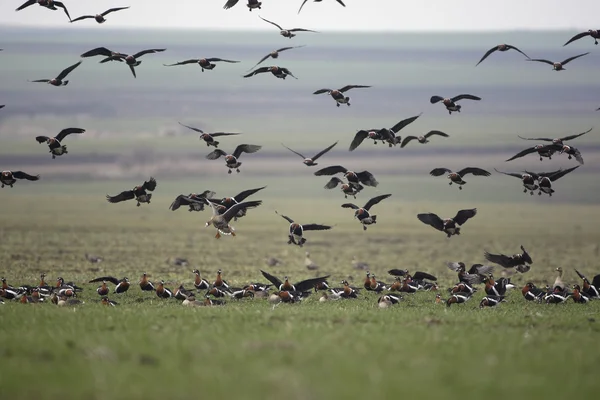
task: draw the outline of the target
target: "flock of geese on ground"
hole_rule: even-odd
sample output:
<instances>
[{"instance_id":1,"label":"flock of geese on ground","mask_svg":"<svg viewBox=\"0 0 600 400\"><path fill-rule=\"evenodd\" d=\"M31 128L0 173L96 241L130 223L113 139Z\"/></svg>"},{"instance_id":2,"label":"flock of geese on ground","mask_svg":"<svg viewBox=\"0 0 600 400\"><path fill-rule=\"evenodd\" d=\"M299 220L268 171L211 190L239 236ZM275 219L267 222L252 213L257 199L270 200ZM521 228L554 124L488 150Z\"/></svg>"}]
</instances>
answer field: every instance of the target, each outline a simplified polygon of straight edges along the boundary
<instances>
[{"instance_id":1,"label":"flock of geese on ground","mask_svg":"<svg viewBox=\"0 0 600 400\"><path fill-rule=\"evenodd\" d=\"M255 297L258 293L267 292L271 286L278 290L268 298L277 297L276 301L297 301L315 289L328 289L323 298L354 298L359 291L344 281L343 288L329 288L326 277L310 279L291 285L286 277L283 281L263 271L263 275L271 284L253 284L233 290L222 280L220 270L215 282L211 285L200 279L196 270L196 289L207 289L205 302L190 301L191 294L181 287L174 294L161 283L154 286L145 275L140 282L141 290L153 290L160 297L185 297L186 304L217 304L207 296L224 297ZM216 228L216 239L223 235L237 235L230 222L246 216L246 211L262 204L262 200L245 200L267 186L246 190L233 197L215 198L215 192L207 190L202 193L180 194L169 207L173 212L181 206L188 206L190 211L203 211L206 204L211 207L212 215L205 225ZM450 266L459 273L459 283L452 288L447 304L465 302L475 292L472 283L486 283L486 305L494 305L502 301L506 288L511 286L509 279L503 277L496 282L484 265L467 271L462 263ZM361 129L354 136L348 149L353 152L367 139L391 148L398 145L403 148L413 141L422 144L428 143L436 137L449 138L448 134L436 129L420 136L399 136L400 131L419 118L420 114L401 120L390 128ZM345 197L355 197L366 187L376 187L379 183L371 172L351 170L340 165L334 165L316 170L315 176L332 176L325 186L326 189L340 188ZM205 157L211 161L223 157L229 175L234 170L240 173L241 155L257 153L263 146L252 144L240 144L230 153L219 148L220 142L214 139L240 135L232 132L205 132L201 129L179 123L184 127L200 133L200 140L215 149ZM398 277L391 286L377 281L374 275L367 274L365 289L380 293L385 290L411 293L418 290L436 288L434 276L420 272L410 275L408 271L390 270L391 274ZM529 147L505 161L509 161L531 154L550 159L556 154L565 154L583 164L581 152L569 142L591 131L557 138L546 137L521 139L546 143ZM524 192L553 195L552 183L579 167L579 166L547 172L496 172L521 179ZM523 293L526 299L551 302L571 296L576 301L597 297L600 277L596 276L591 284L584 278L583 289L576 288L572 294L567 294L564 286L557 292L556 285L547 293L530 283L528 291ZM462 226L477 214L477 208L459 210L455 216L442 218L434 213L421 213L416 216L419 220L450 237L461 233ZM82 58L102 56L100 63L115 62L127 65L134 77L144 55L162 52L167 49L146 49L130 55L103 47L98 47L83 53ZM69 293L74 296L78 288L58 280L57 290L43 291L46 286L42 275L42 285L17 292L3 280L2 298L39 299L42 294L54 295L56 301L66 301ZM142 184L113 196L105 196L111 204L135 199L137 205L151 202L152 193L157 187L157 180L152 177ZM51 0L29 0L16 9L20 11L37 4L50 10L63 9L71 23L93 18L99 24L105 23L107 14L125 10L130 7L111 8L99 14L83 15L72 20L64 3ZM297 79L288 68L276 65L257 67L269 58L277 60L282 52L304 46L287 46L267 53L243 78L247 78L267 72L284 81L288 76ZM487 177L492 173L477 167L465 167L455 170L438 166L429 173L435 177L444 176L461 190L467 175ZM392 194L383 194L370 199L362 206L344 202L341 207L354 210L354 216L364 228L377 223L377 217L370 209ZM38 136L34 139L41 144L47 144L53 159L68 153L64 140L68 135L85 133L83 128L65 128L54 137ZM329 230L331 226L320 224L300 224L288 216L275 212L289 223L288 243L302 247L306 241L304 231ZM533 59L516 47L508 44L500 44L489 49L478 62L477 66L496 51L503 52L514 50L525 56L526 60L550 64L554 71L564 71L566 64L590 52L576 55L559 62L542 59ZM430 104L442 103L450 114L461 111L462 107L458 102L462 100L481 101L480 97L470 94L460 94L453 97L435 95L430 98ZM350 98L345 93L351 89L366 88L371 86L350 84L340 88L324 88L316 90L313 95L327 94L334 100L337 107L344 104L350 107ZM204 72L213 70L218 62L237 63L241 61L211 57L191 59L164 65L168 67L195 64ZM485 254L488 260L520 272L528 254L523 250L523 254L511 256ZM19 180L37 181L41 177L20 171L3 170L0 175L1 186L12 186ZM90 282L103 281L97 293L106 296L108 292L107 281L115 284L114 293L121 293L129 289L129 280L103 276ZM56 77L30 81L44 83L58 87L68 85L67 76L83 63L79 61L61 71ZM317 160L336 146L335 142L313 156L308 157L284 145L286 149L303 159L303 164L308 167L317 166ZM265 22L276 27L282 37L292 39L301 32L319 33L306 28L287 28L259 16ZM597 45L600 31L590 30L576 35L563 45L590 35ZM379 298L379 304L395 303L401 298L391 293ZM261 8L263 2L247 0L248 11ZM223 9L229 9L237 4L239 0L228 0ZM308 0L303 0L299 12Z\"/></svg>"}]
</instances>

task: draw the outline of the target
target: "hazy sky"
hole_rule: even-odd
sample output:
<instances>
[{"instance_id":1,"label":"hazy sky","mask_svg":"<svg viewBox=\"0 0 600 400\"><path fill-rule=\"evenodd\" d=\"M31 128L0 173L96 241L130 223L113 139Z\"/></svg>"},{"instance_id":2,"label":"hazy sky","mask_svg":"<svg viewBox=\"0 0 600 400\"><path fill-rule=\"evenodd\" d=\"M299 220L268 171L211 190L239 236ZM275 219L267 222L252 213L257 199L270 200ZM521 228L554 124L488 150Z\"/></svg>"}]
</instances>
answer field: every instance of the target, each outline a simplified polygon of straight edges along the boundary
<instances>
[{"instance_id":1,"label":"hazy sky","mask_svg":"<svg viewBox=\"0 0 600 400\"><path fill-rule=\"evenodd\" d=\"M247 11L246 0L241 0L232 9L223 10L226 0L107 0L63 0L73 19L81 15L100 13L111 7L132 6L129 10L122 11L108 15L106 25L113 27L160 27L244 29L276 29L258 18L259 14L288 28L299 27L317 30L467 30L548 29L573 29L577 30L600 29L600 2L592 0L352 0L344 0L347 7L342 7L334 0L324 0L320 4L309 0L298 16L297 12L302 0L263 0L262 10ZM26 0L3 0L0 4L0 25L11 25L66 26L68 21L62 10L52 11L35 5L18 12L14 10ZM76 26L102 28L93 19L75 22Z\"/></svg>"}]
</instances>

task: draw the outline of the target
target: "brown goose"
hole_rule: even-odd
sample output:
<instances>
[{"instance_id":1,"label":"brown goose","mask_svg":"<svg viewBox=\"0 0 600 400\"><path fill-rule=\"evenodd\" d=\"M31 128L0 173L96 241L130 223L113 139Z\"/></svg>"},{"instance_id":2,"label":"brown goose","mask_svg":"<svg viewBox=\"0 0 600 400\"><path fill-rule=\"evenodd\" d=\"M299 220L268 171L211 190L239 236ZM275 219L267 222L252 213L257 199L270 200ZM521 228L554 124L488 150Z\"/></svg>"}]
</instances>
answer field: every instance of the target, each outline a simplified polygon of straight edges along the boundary
<instances>
[{"instance_id":1,"label":"brown goose","mask_svg":"<svg viewBox=\"0 0 600 400\"><path fill-rule=\"evenodd\" d=\"M248 6L250 12L254 9L261 9L262 2L261 2L257 0L247 0L247 8ZM223 8L227 10L231 8L237 4L239 0L228 0L225 4Z\"/></svg>"},{"instance_id":2,"label":"brown goose","mask_svg":"<svg viewBox=\"0 0 600 400\"><path fill-rule=\"evenodd\" d=\"M329 175L334 175L339 173L343 174L345 179L347 179L348 183L358 189L361 187L360 183L361 183L367 186L376 187L379 183L375 178L373 174L368 171L356 172L349 170L344 167L340 165L335 165L324 168L315 172L314 175L318 176ZM337 186L337 180L333 187ZM333 180L333 177L330 182L330 184Z\"/></svg>"},{"instance_id":3,"label":"brown goose","mask_svg":"<svg viewBox=\"0 0 600 400\"><path fill-rule=\"evenodd\" d=\"M372 139L376 145L378 141L387 142L389 147L395 146L401 142L401 137L396 135L399 131L419 118L423 114L420 114L415 116L402 120L396 124L391 128L360 130L356 133L354 138L349 148L349 151L353 151L367 138Z\"/></svg>"},{"instance_id":4,"label":"brown goose","mask_svg":"<svg viewBox=\"0 0 600 400\"><path fill-rule=\"evenodd\" d=\"M363 226L363 230L367 231L367 225L376 224L377 222L377 215L371 214L369 212L370 208L385 199L390 197L392 194L385 194L370 199L363 207L359 207L351 203L346 203L341 205L342 208L351 208L355 210L354 217L358 219Z\"/></svg>"},{"instance_id":5,"label":"brown goose","mask_svg":"<svg viewBox=\"0 0 600 400\"><path fill-rule=\"evenodd\" d=\"M437 130L433 130L431 131L430 131L424 135L420 136L406 136L402 142L401 144L401 148L403 148L411 141L416 139L419 143L424 144L429 142L428 138L435 135L445 137L449 137L449 135L443 132Z\"/></svg>"},{"instance_id":6,"label":"brown goose","mask_svg":"<svg viewBox=\"0 0 600 400\"><path fill-rule=\"evenodd\" d=\"M338 144L337 140L336 142L315 155L315 156L309 158L296 151L295 151L288 147L282 144L282 146L299 156L304 159L303 162L306 166L314 166L319 164L315 162L315 161L330 150Z\"/></svg>"},{"instance_id":7,"label":"brown goose","mask_svg":"<svg viewBox=\"0 0 600 400\"><path fill-rule=\"evenodd\" d=\"M450 180L449 185L452 185L453 183L457 184L460 190L462 190L462 185L465 185L467 183L461 178L467 174L472 174L475 176L487 176L485 177L492 175L488 171L475 167L467 167L457 172L453 172L451 169L443 168L436 168L431 171L430 175L437 177L442 175L447 174L447 178Z\"/></svg>"},{"instance_id":8,"label":"brown goose","mask_svg":"<svg viewBox=\"0 0 600 400\"><path fill-rule=\"evenodd\" d=\"M4 188L5 186L9 186L12 188L15 183L16 183L17 179L25 179L31 181L36 181L40 179L40 175L30 175L22 171L15 171L5 170L0 172L0 180L1 188Z\"/></svg>"},{"instance_id":9,"label":"brown goose","mask_svg":"<svg viewBox=\"0 0 600 400\"><path fill-rule=\"evenodd\" d=\"M127 7L123 7L113 8L109 9L104 12L100 14L92 15L85 15L77 18L70 21L71 23L73 22L80 21L86 19L95 19L96 22L100 24L104 23L106 20L104 17L110 13L130 8L129 6Z\"/></svg>"},{"instance_id":10,"label":"brown goose","mask_svg":"<svg viewBox=\"0 0 600 400\"><path fill-rule=\"evenodd\" d=\"M480 102L481 98L473 95L467 94L461 94L451 98L446 98L436 95L432 96L430 99L430 104L435 104L441 101L449 112L450 115L453 112L460 112L462 106L455 103L460 100L465 99L475 100Z\"/></svg>"},{"instance_id":11,"label":"brown goose","mask_svg":"<svg viewBox=\"0 0 600 400\"><path fill-rule=\"evenodd\" d=\"M303 236L303 231L320 230L329 230L333 227L327 225L315 224L304 224L302 225L295 222L290 217L280 214L276 211L274 212L290 223L288 235L288 244L294 244L302 247L307 240Z\"/></svg>"},{"instance_id":12,"label":"brown goose","mask_svg":"<svg viewBox=\"0 0 600 400\"><path fill-rule=\"evenodd\" d=\"M280 29L280 35L282 36L290 39L296 36L297 35L292 32L308 32L319 33L315 31L302 28L284 29L279 25L273 22L263 18L259 16L261 19L275 26L279 29Z\"/></svg>"},{"instance_id":13,"label":"brown goose","mask_svg":"<svg viewBox=\"0 0 600 400\"><path fill-rule=\"evenodd\" d=\"M513 49L517 51L529 59L531 58L523 52L517 48L511 45L505 44L500 44L488 50L476 65L477 66L489 56L494 52L497 51L505 52L511 49Z\"/></svg>"},{"instance_id":14,"label":"brown goose","mask_svg":"<svg viewBox=\"0 0 600 400\"><path fill-rule=\"evenodd\" d=\"M153 193L147 193L147 191L154 191L157 185L156 181L152 176L149 181L145 181L142 185L134 187L132 190L124 191L119 194L115 196L106 195L107 202L114 203L122 202L127 200L136 199L138 208L141 203L145 203L149 204Z\"/></svg>"},{"instance_id":15,"label":"brown goose","mask_svg":"<svg viewBox=\"0 0 600 400\"><path fill-rule=\"evenodd\" d=\"M38 143L47 143L50 150L49 151L52 155L53 160L58 156L68 153L66 145L62 145L62 141L63 141L65 137L71 134L80 134L85 132L85 129L79 128L66 128L59 132L59 133L56 137L38 136L35 138Z\"/></svg>"},{"instance_id":16,"label":"brown goose","mask_svg":"<svg viewBox=\"0 0 600 400\"><path fill-rule=\"evenodd\" d=\"M530 59L525 61L531 61L542 62L553 66L553 70L556 71L560 71L565 70L567 69L563 66L565 65L571 61L583 56L584 56L590 53L588 52L579 55L568 58L561 62L555 62L544 59Z\"/></svg>"},{"instance_id":17,"label":"brown goose","mask_svg":"<svg viewBox=\"0 0 600 400\"><path fill-rule=\"evenodd\" d=\"M36 83L46 83L55 86L66 86L69 82L68 80L64 80L69 74L71 72L80 65L83 61L80 61L63 70L56 78L50 79L44 79L29 81Z\"/></svg>"},{"instance_id":18,"label":"brown goose","mask_svg":"<svg viewBox=\"0 0 600 400\"><path fill-rule=\"evenodd\" d=\"M213 137L227 136L240 135L240 133L219 132L209 133L205 133L203 130L189 126L183 124L179 122L179 124L187 128L197 132L201 134L199 137L200 140L204 140L207 146L212 146L216 148L219 144L219 141L215 141Z\"/></svg>"},{"instance_id":19,"label":"brown goose","mask_svg":"<svg viewBox=\"0 0 600 400\"><path fill-rule=\"evenodd\" d=\"M582 32L577 34L567 41L563 46L563 47L569 44L574 41L578 40L584 37L589 36L594 39L594 44L598 46L598 40L600 37L600 30L593 30L591 29L586 32Z\"/></svg>"},{"instance_id":20,"label":"brown goose","mask_svg":"<svg viewBox=\"0 0 600 400\"><path fill-rule=\"evenodd\" d=\"M142 61L136 60L140 57L147 54L151 54L161 52L163 52L167 49L149 49L138 52L132 55L128 55L123 53L116 53L110 52L110 54L101 54L107 56L99 63L105 63L111 61L125 61L129 67L134 77L136 77L135 67L140 65ZM97 50L102 48L98 48Z\"/></svg>"},{"instance_id":21,"label":"brown goose","mask_svg":"<svg viewBox=\"0 0 600 400\"><path fill-rule=\"evenodd\" d=\"M262 204L262 200L244 202L236 204L222 214L219 213L215 204L209 200L206 201L212 209L213 213L211 219L206 222L205 227L214 226L217 230L215 238L219 239L223 235L229 235L236 236L234 227L229 224L231 220L240 210L257 207Z\"/></svg>"},{"instance_id":22,"label":"brown goose","mask_svg":"<svg viewBox=\"0 0 600 400\"><path fill-rule=\"evenodd\" d=\"M66 7L62 2L51 0L28 0L16 9L16 11L22 10L32 5L37 4L41 6L54 11L58 8L62 8L71 22L71 18L68 11Z\"/></svg>"},{"instance_id":23,"label":"brown goose","mask_svg":"<svg viewBox=\"0 0 600 400\"><path fill-rule=\"evenodd\" d=\"M422 223L429 225L438 230L446 233L448 239L449 238L454 235L460 235L461 227L466 223L468 219L473 218L477 213L477 209L466 209L458 211L455 217L443 219L433 213L428 213L418 214L417 217Z\"/></svg>"},{"instance_id":24,"label":"brown goose","mask_svg":"<svg viewBox=\"0 0 600 400\"><path fill-rule=\"evenodd\" d=\"M283 67L275 66L268 67L262 67L255 70L243 76L245 78L246 78L262 73L270 72L276 77L285 80L286 76L291 76L295 79L297 79L292 73L289 69Z\"/></svg>"},{"instance_id":25,"label":"brown goose","mask_svg":"<svg viewBox=\"0 0 600 400\"><path fill-rule=\"evenodd\" d=\"M199 67L201 67L201 71L204 72L204 70L213 70L216 66L215 62L238 63L241 61L228 60L219 58L203 58L199 59L191 59L180 62L173 64L162 64L168 67L173 66L177 66L191 64L198 64Z\"/></svg>"},{"instance_id":26,"label":"brown goose","mask_svg":"<svg viewBox=\"0 0 600 400\"><path fill-rule=\"evenodd\" d=\"M298 14L299 14L305 4L308 0L303 0L303 1L299 9ZM336 0L338 3L344 7L346 7L342 0ZM321 2L324 0L313 0L313 2Z\"/></svg>"},{"instance_id":27,"label":"brown goose","mask_svg":"<svg viewBox=\"0 0 600 400\"><path fill-rule=\"evenodd\" d=\"M205 157L210 160L215 160L223 156L225 159L226 165L228 169L228 173L231 174L234 168L238 173L240 172L239 167L243 164L238 160L242 153L254 153L260 150L263 146L248 144L242 144L237 146L233 154L228 154L222 150L217 148L212 152Z\"/></svg>"},{"instance_id":28,"label":"brown goose","mask_svg":"<svg viewBox=\"0 0 600 400\"><path fill-rule=\"evenodd\" d=\"M249 71L256 67L266 60L266 59L270 57L274 59L276 59L279 57L279 53L288 50L292 49L297 48L305 47L305 45L299 45L301 46L296 46L284 47L273 51L263 57L258 63L248 70Z\"/></svg>"},{"instance_id":29,"label":"brown goose","mask_svg":"<svg viewBox=\"0 0 600 400\"><path fill-rule=\"evenodd\" d=\"M316 95L326 93L330 95L336 102L336 106L340 108L340 104L345 104L350 107L350 97L344 95L345 92L351 89L356 88L369 88L372 86L360 85L347 85L339 89L330 89L326 88L320 89L314 92L313 95Z\"/></svg>"}]
</instances>

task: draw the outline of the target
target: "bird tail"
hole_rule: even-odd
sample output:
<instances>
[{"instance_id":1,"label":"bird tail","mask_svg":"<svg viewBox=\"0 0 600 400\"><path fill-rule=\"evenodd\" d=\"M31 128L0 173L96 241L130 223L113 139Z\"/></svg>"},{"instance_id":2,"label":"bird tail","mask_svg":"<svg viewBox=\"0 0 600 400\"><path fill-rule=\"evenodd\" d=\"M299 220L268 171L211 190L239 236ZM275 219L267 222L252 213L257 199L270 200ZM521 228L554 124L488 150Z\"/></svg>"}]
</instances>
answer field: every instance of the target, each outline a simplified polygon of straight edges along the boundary
<instances>
[{"instance_id":1,"label":"bird tail","mask_svg":"<svg viewBox=\"0 0 600 400\"><path fill-rule=\"evenodd\" d=\"M373 225L374 224L376 224L377 220L376 222L377 218L377 215L372 215L371 217Z\"/></svg>"}]
</instances>

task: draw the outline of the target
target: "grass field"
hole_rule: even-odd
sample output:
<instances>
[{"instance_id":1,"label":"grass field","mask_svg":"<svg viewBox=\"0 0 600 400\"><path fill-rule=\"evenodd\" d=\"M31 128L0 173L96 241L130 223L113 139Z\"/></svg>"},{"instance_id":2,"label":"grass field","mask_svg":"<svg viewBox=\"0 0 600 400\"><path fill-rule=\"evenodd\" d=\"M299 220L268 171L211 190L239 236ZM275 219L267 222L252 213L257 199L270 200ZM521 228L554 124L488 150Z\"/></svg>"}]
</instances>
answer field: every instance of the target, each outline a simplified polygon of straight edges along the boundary
<instances>
[{"instance_id":1,"label":"grass field","mask_svg":"<svg viewBox=\"0 0 600 400\"><path fill-rule=\"evenodd\" d=\"M59 275L84 286L81 307L61 309L51 304L26 305L8 302L1 306L0 355L5 365L0 376L0 393L7 398L92 398L225 397L310 399L407 396L481 398L501 399L519 395L536 398L592 394L597 388L593 351L599 332L600 303L547 306L526 302L518 290L509 295L508 302L495 309L478 310L480 292L468 303L448 308L434 303L434 292L405 295L402 303L384 311L376 308L376 294L362 292L357 300L320 303L314 294L300 304L272 307L265 299L230 301L223 307L185 308L177 300L160 300L152 293L142 293L135 283L143 272L175 289L180 283L192 288L192 268L197 266L210 282L220 267L226 279L236 287L252 281L264 281L259 269L297 281L316 275L304 267L304 249L320 267L316 274L329 274L334 285L346 278L361 287L364 272L352 268L352 256L370 263L370 270L384 281L392 281L385 271L395 267L429 272L439 277L443 297L457 276L445 267L445 261L483 262L483 250L513 254L523 243L535 261L529 274L512 278L521 287L528 279L541 286L554 282L554 267L563 266L568 284L579 282L573 268L593 276L597 271L600 208L593 206L564 207L555 205L505 204L481 204L478 215L464 226L463 235L449 239L416 220L415 213L430 210L446 215L466 205L462 202L409 202L391 198L374 207L381 221L364 233L350 211L339 208L340 197L311 199L256 194L266 202L235 223L238 236L214 240L214 228L203 229L209 214L166 210L172 198L158 192L152 203L138 208L132 203L113 205L66 184L59 187L69 194L51 193L43 198L3 191L0 233L0 273L12 284L35 284L43 271L51 282ZM94 284L83 284L101 275L128 276L134 284L126 295L110 295L121 304L115 308L100 306ZM336 225L331 231L308 234L305 249L286 245L287 222L274 214L274 208L302 222L323 222ZM168 265L167 257L188 257L190 267ZM106 257L101 264L89 264L84 257L85 252ZM265 257L276 257L284 263L279 267L267 267Z\"/></svg>"}]
</instances>

